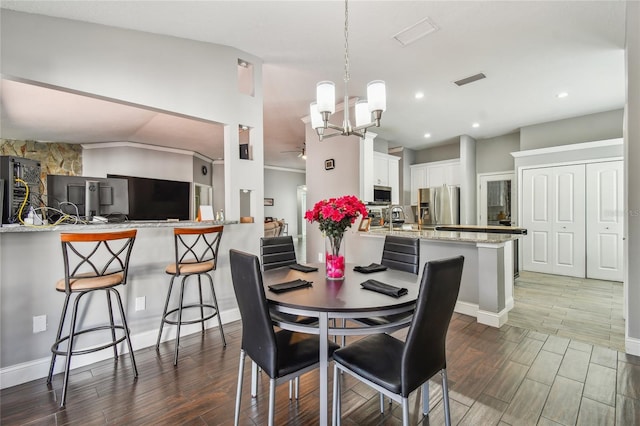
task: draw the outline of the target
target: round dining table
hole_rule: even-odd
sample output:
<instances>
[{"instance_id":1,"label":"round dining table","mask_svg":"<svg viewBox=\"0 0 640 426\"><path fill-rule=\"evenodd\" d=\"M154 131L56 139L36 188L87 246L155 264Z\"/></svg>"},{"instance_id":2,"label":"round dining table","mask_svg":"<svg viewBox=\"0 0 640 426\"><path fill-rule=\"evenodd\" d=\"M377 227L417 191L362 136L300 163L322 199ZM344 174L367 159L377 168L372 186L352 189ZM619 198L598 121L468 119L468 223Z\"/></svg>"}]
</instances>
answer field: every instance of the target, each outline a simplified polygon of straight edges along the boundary
<instances>
[{"instance_id":1,"label":"round dining table","mask_svg":"<svg viewBox=\"0 0 640 426\"><path fill-rule=\"evenodd\" d=\"M365 274L353 270L355 264L347 264L344 280L326 279L324 263L306 264L318 268L316 272L302 272L286 266L262 272L266 297L271 309L285 313L317 318L319 323L310 325L282 320L275 321L275 325L284 329L313 334L318 334L320 338L319 365L320 410L319 417L321 425L328 425L328 337L335 336L360 335L393 331L408 326L411 320L411 315L394 315L414 311L420 285L420 276L411 273L389 269L378 272ZM407 290L406 294L396 297L363 288L360 284L370 279ZM310 286L276 293L270 290L268 286L293 281L298 279L311 282ZM368 318L393 315L398 320L378 325L369 325L358 321L359 318Z\"/></svg>"}]
</instances>

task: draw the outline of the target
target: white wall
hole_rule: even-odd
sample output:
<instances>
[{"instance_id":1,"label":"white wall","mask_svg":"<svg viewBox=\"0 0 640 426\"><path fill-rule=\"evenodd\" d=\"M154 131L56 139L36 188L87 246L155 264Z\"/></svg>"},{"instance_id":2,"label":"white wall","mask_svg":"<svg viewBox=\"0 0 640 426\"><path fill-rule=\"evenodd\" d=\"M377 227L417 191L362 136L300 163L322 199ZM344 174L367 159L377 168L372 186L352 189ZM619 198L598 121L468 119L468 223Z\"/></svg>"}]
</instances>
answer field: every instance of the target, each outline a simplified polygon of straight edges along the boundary
<instances>
[{"instance_id":1,"label":"white wall","mask_svg":"<svg viewBox=\"0 0 640 426\"><path fill-rule=\"evenodd\" d=\"M265 217L273 217L279 219L284 219L288 226L288 235L295 236L299 235L298 228L298 186L305 184L306 176L304 171L294 170L265 166L264 173L264 197L274 199L274 206L264 206L264 213Z\"/></svg>"},{"instance_id":2,"label":"white wall","mask_svg":"<svg viewBox=\"0 0 640 426\"><path fill-rule=\"evenodd\" d=\"M618 138L622 137L622 124L623 110L619 109L560 120L522 127L520 131L520 150L527 150L592 141Z\"/></svg>"},{"instance_id":3,"label":"white wall","mask_svg":"<svg viewBox=\"0 0 640 426\"><path fill-rule=\"evenodd\" d=\"M225 211L228 218L239 219L239 189L252 189L256 207L255 219L262 219L262 205L256 201L263 199L262 172L263 162L262 61L257 57L230 47L70 20L4 10L1 16L0 67L3 77L11 78L161 110L224 124L225 180L226 188ZM238 93L237 61L239 57L254 64L255 94L251 96ZM253 159L249 161L238 159L238 124L250 125Z\"/></svg>"},{"instance_id":4,"label":"white wall","mask_svg":"<svg viewBox=\"0 0 640 426\"><path fill-rule=\"evenodd\" d=\"M147 145L132 143L108 143L104 144L89 144L83 145L83 176L105 177L109 174L129 175L139 177L192 182L193 178L193 156L188 152L182 152L170 149L159 149Z\"/></svg>"},{"instance_id":5,"label":"white wall","mask_svg":"<svg viewBox=\"0 0 640 426\"><path fill-rule=\"evenodd\" d=\"M625 109L625 165L626 181L625 206L627 213L627 260L628 270L625 282L626 288L627 311L626 332L626 352L640 356L640 262L636 261L640 258L640 192L637 187L637 182L640 182L640 119L640 77L640 22L640 2L627 2L626 58L627 99Z\"/></svg>"},{"instance_id":6,"label":"white wall","mask_svg":"<svg viewBox=\"0 0 640 426\"><path fill-rule=\"evenodd\" d=\"M263 163L262 61L254 56L230 47L55 18L3 10L0 19L0 71L3 77L124 102L224 124L224 153L225 211L227 220L239 220L239 195L242 188L251 189L253 214L258 224L232 225L224 235L221 250L226 254L231 247L259 254L259 238L263 233ZM30 364L46 367L46 360L33 358L49 352L52 337L41 340L39 335L34 339L29 328L33 315L39 315L38 310L31 309L36 293L46 299L55 293L52 283L56 278L58 267L29 268L32 257L17 256L14 249L18 240L27 247L38 238L19 235L1 235L0 259L2 334L0 359L3 367L3 386L5 372L18 371L23 381L28 375L10 365L18 362L29 368ZM128 149L126 155L133 154L135 158L114 156L102 165L92 154L88 155L86 173L131 173L134 166L145 177L157 177L160 172L170 179L192 181L193 163L190 157L164 154L150 158ZM170 256L170 240L154 246L152 240L141 235L136 242L132 262L142 261L135 273L141 279L150 283L127 286L128 293L145 287L155 295L162 295L167 287L158 292L158 283L167 283L163 265ZM152 344L160 313L151 309L142 314L133 314L131 328L143 333L134 343ZM222 270L215 273L223 288L220 303L222 311L233 311L236 307L226 257L224 253L221 260ZM250 96L238 93L237 59L241 57L254 65L255 95ZM238 153L238 126L241 122L251 127L252 160L240 160ZM44 276L28 280L31 289L21 286L27 269ZM49 318L50 327L57 322L60 304L56 302ZM144 255L146 246L164 251L155 259ZM8 324L21 324L18 335L5 332ZM59 244L40 245L44 254L60 248ZM6 352L24 345L18 357L9 357ZM28 247L22 253L33 252Z\"/></svg>"},{"instance_id":7,"label":"white wall","mask_svg":"<svg viewBox=\"0 0 640 426\"><path fill-rule=\"evenodd\" d=\"M338 136L320 142L315 132L308 123L306 129L307 166L306 170L307 200L307 210L311 209L315 203L323 199L348 195L359 196L360 156L360 138L353 136L348 137ZM324 253L324 240L318 228L317 223L307 223L307 241L306 250L308 263L318 261L318 253ZM347 231L346 239L347 261L349 263L349 242L357 228L358 222ZM327 159L335 159L335 169L325 171L324 166ZM336 112L332 118L331 123L342 123L342 112Z\"/></svg>"},{"instance_id":8,"label":"white wall","mask_svg":"<svg viewBox=\"0 0 640 426\"><path fill-rule=\"evenodd\" d=\"M501 172L514 170L514 161L511 152L515 152L520 150L520 136L519 132L509 134L487 139L481 139L477 140L476 149L476 171L478 174L482 173Z\"/></svg>"}]
</instances>

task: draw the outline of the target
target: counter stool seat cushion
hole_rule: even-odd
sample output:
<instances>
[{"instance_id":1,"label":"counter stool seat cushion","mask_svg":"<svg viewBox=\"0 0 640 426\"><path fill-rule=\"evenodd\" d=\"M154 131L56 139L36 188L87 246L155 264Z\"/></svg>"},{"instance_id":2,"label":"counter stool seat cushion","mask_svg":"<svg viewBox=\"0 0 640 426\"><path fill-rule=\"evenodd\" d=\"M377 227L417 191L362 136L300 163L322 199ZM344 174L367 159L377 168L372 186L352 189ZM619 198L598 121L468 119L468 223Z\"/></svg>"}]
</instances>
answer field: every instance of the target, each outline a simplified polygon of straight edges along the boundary
<instances>
[{"instance_id":1,"label":"counter stool seat cushion","mask_svg":"<svg viewBox=\"0 0 640 426\"><path fill-rule=\"evenodd\" d=\"M78 291L91 290L107 288L122 284L124 280L124 272L114 273L114 274L99 276L95 276L94 274L88 273L77 275L69 280L70 288L71 292ZM66 284L65 279L61 279L56 282L56 290L58 291L65 292ZM78 278L80 276L87 276L85 277Z\"/></svg>"},{"instance_id":2,"label":"counter stool seat cushion","mask_svg":"<svg viewBox=\"0 0 640 426\"><path fill-rule=\"evenodd\" d=\"M179 273L182 275L198 274L205 273L211 271L215 269L215 265L213 261L203 262L190 262L186 262L180 263L179 268ZM171 262L166 268L166 274L176 275L177 273L176 264Z\"/></svg>"}]
</instances>

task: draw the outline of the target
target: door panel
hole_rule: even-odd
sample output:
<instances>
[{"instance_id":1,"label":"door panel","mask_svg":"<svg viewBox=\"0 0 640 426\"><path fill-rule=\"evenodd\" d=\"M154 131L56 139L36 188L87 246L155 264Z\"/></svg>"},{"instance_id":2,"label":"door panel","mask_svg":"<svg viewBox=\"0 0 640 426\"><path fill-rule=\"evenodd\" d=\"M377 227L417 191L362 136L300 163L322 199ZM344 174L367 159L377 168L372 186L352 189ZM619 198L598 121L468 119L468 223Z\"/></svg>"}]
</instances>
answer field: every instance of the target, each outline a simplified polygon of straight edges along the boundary
<instances>
[{"instance_id":1,"label":"door panel","mask_svg":"<svg viewBox=\"0 0 640 426\"><path fill-rule=\"evenodd\" d=\"M584 164L523 170L523 201L522 226L528 229L529 235L524 237L526 249L523 254L523 268L527 270L580 277L585 277L585 257L584 253L585 237L584 196Z\"/></svg>"},{"instance_id":2,"label":"door panel","mask_svg":"<svg viewBox=\"0 0 640 426\"><path fill-rule=\"evenodd\" d=\"M535 263L548 264L549 261L547 248L548 246L548 232L543 232L538 231L532 233L532 242L531 249L533 253L532 260Z\"/></svg>"},{"instance_id":3,"label":"door panel","mask_svg":"<svg viewBox=\"0 0 640 426\"><path fill-rule=\"evenodd\" d=\"M586 174L588 192L586 202L587 228L587 277L591 278L618 281L623 281L623 246L622 242L623 214L623 161L618 161L595 163L587 165Z\"/></svg>"}]
</instances>

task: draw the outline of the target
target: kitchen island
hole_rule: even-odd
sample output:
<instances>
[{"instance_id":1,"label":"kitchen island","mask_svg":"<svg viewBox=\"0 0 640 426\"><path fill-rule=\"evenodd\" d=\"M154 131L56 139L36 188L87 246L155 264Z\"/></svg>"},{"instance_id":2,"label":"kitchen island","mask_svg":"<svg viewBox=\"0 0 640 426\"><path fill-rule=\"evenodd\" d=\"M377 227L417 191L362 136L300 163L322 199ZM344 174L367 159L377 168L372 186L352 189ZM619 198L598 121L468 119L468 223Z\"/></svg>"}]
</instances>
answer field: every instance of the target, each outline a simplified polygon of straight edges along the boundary
<instances>
[{"instance_id":1,"label":"kitchen island","mask_svg":"<svg viewBox=\"0 0 640 426\"><path fill-rule=\"evenodd\" d=\"M499 328L507 322L509 312L513 307L513 242L520 237L522 233L499 233L493 232L420 230L395 228L391 230L385 227L375 227L366 232L360 232L349 240L347 259L362 265L380 261L385 236L390 235L420 239L420 268L421 274L425 261L461 255L465 258L461 287L455 309L456 312L475 317L479 323ZM507 232L510 227L503 227Z\"/></svg>"}]
</instances>

